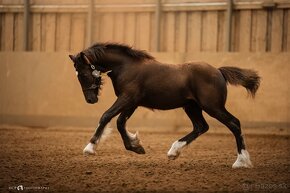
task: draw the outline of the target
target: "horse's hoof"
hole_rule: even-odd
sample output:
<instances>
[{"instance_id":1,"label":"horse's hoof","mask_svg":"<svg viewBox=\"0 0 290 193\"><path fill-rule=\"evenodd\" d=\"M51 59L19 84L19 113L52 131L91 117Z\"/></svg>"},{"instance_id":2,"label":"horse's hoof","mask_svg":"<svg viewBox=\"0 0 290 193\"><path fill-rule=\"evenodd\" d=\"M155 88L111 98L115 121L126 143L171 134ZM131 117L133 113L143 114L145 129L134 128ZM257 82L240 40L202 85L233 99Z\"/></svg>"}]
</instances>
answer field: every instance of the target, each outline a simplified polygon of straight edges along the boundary
<instances>
[{"instance_id":1,"label":"horse's hoof","mask_svg":"<svg viewBox=\"0 0 290 193\"><path fill-rule=\"evenodd\" d=\"M236 161L232 166L233 169L242 168L253 168L253 166L251 162L242 162Z\"/></svg>"},{"instance_id":2,"label":"horse's hoof","mask_svg":"<svg viewBox=\"0 0 290 193\"><path fill-rule=\"evenodd\" d=\"M90 143L84 148L83 153L85 155L95 155L95 149L94 151L95 145L95 144Z\"/></svg>"},{"instance_id":3,"label":"horse's hoof","mask_svg":"<svg viewBox=\"0 0 290 193\"><path fill-rule=\"evenodd\" d=\"M167 155L169 160L174 160L178 158L180 154L180 152L176 152L176 154L172 154L168 153Z\"/></svg>"},{"instance_id":4,"label":"horse's hoof","mask_svg":"<svg viewBox=\"0 0 290 193\"><path fill-rule=\"evenodd\" d=\"M234 163L232 166L233 169L244 168L253 168L253 165L251 164L238 164Z\"/></svg>"},{"instance_id":5,"label":"horse's hoof","mask_svg":"<svg viewBox=\"0 0 290 193\"><path fill-rule=\"evenodd\" d=\"M145 150L142 146L138 146L136 147L132 147L131 150L132 151L138 154L145 154Z\"/></svg>"},{"instance_id":6,"label":"horse's hoof","mask_svg":"<svg viewBox=\"0 0 290 193\"><path fill-rule=\"evenodd\" d=\"M170 149L167 154L167 155L170 160L174 160L174 159L178 158L179 154L180 156L181 150L186 144L186 142L184 141L175 141L172 145Z\"/></svg>"},{"instance_id":7,"label":"horse's hoof","mask_svg":"<svg viewBox=\"0 0 290 193\"><path fill-rule=\"evenodd\" d=\"M241 152L241 154L238 154L237 160L235 162L232 166L232 168L236 169L239 168L253 168L253 166L250 160L250 158L249 154L247 150L242 149Z\"/></svg>"}]
</instances>

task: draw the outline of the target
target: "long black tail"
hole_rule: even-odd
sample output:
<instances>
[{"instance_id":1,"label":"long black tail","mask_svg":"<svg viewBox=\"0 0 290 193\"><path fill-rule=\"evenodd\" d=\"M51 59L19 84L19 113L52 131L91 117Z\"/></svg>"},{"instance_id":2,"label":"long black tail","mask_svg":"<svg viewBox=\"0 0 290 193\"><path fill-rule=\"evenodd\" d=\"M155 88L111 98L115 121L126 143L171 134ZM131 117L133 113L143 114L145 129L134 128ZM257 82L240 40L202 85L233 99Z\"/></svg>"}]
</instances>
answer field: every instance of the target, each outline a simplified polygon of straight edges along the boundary
<instances>
[{"instance_id":1,"label":"long black tail","mask_svg":"<svg viewBox=\"0 0 290 193\"><path fill-rule=\"evenodd\" d=\"M260 80L261 78L256 71L251 70L247 69L243 69L235 67L222 67L220 68L219 69L221 73L222 73L226 81L231 84L236 85L241 85L247 89L248 93L250 93L252 97L254 97L260 85Z\"/></svg>"}]
</instances>

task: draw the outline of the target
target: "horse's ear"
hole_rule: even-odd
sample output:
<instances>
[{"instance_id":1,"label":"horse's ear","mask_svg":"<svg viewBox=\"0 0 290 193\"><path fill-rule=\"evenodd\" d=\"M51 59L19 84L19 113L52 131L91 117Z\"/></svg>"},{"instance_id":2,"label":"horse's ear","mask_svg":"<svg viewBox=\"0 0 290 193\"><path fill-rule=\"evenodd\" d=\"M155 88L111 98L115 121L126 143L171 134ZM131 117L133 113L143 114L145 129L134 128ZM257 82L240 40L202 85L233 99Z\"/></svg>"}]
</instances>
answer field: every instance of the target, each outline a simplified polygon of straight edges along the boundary
<instances>
[{"instance_id":1,"label":"horse's ear","mask_svg":"<svg viewBox=\"0 0 290 193\"><path fill-rule=\"evenodd\" d=\"M86 56L84 52L81 52L81 56L82 58L87 64L91 65L91 63L87 56Z\"/></svg>"},{"instance_id":2,"label":"horse's ear","mask_svg":"<svg viewBox=\"0 0 290 193\"><path fill-rule=\"evenodd\" d=\"M76 59L77 58L73 55L69 55L70 58L74 63Z\"/></svg>"}]
</instances>

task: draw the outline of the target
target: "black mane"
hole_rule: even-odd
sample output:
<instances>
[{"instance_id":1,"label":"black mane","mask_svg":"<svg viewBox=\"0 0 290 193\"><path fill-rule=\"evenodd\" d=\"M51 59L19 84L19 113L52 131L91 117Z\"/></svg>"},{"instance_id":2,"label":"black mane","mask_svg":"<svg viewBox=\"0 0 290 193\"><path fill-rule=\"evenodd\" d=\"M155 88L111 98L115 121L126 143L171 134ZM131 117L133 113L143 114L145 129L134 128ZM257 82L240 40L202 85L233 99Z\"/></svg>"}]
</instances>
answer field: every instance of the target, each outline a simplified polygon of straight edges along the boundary
<instances>
[{"instance_id":1,"label":"black mane","mask_svg":"<svg viewBox=\"0 0 290 193\"><path fill-rule=\"evenodd\" d=\"M97 43L95 44L83 51L88 57L94 61L101 59L101 58L105 53L107 48L108 49L113 49L118 50L124 54L134 59L139 60L149 59L153 59L155 58L146 52L147 51L134 49L132 47L125 44L113 43Z\"/></svg>"}]
</instances>

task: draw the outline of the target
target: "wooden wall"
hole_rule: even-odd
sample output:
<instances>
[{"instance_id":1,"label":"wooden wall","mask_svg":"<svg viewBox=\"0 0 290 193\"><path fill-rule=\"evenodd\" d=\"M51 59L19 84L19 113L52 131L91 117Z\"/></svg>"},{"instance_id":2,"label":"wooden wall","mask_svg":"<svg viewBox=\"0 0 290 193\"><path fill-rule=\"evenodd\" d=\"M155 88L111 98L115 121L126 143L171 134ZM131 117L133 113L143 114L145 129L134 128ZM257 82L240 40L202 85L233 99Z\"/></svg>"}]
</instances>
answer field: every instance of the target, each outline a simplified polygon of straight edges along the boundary
<instances>
[{"instance_id":1,"label":"wooden wall","mask_svg":"<svg viewBox=\"0 0 290 193\"><path fill-rule=\"evenodd\" d=\"M105 76L104 83L98 103L94 105L90 105L86 103L78 80L75 75L73 66L67 52L56 52L52 53L42 52L0 52L0 124L22 125L47 127L52 126L84 126L95 127L102 114L112 105L116 98L111 81ZM152 54L157 60L174 64L192 60L199 61L206 61L216 67L229 65L233 65L257 70L262 77L262 82L254 100L250 98L245 89L241 87L228 86L228 94L226 106L228 110L241 120L243 127L259 125L266 129L270 127L276 127L281 128L285 127L290 128L290 85L288 81L290 70L290 53L210 53L206 52L178 54L179 53L157 53L153 52ZM146 108L139 107L129 121L129 127L142 128L147 127L156 128L166 131L181 128L191 128L191 123L182 109L177 109L169 111L152 111ZM206 119L213 127L217 122L204 113ZM111 121L113 128L115 128L116 119Z\"/></svg>"},{"instance_id":2,"label":"wooden wall","mask_svg":"<svg viewBox=\"0 0 290 193\"><path fill-rule=\"evenodd\" d=\"M225 52L226 30L226 0L189 0L185 1L171 0L163 0L160 25L160 51L165 52ZM87 47L88 13L88 1L75 0L31 0L28 51L79 51ZM263 7L263 0L254 1L235 0L232 22L231 51L240 52L290 52L290 1L273 1L277 7L269 8ZM108 41L126 43L140 49L155 51L156 36L155 23L156 0L142 0L138 1L128 0L94 0L94 14L91 27L92 33L91 42ZM24 26L23 11L23 0L0 0L0 51L23 51L23 30Z\"/></svg>"}]
</instances>

